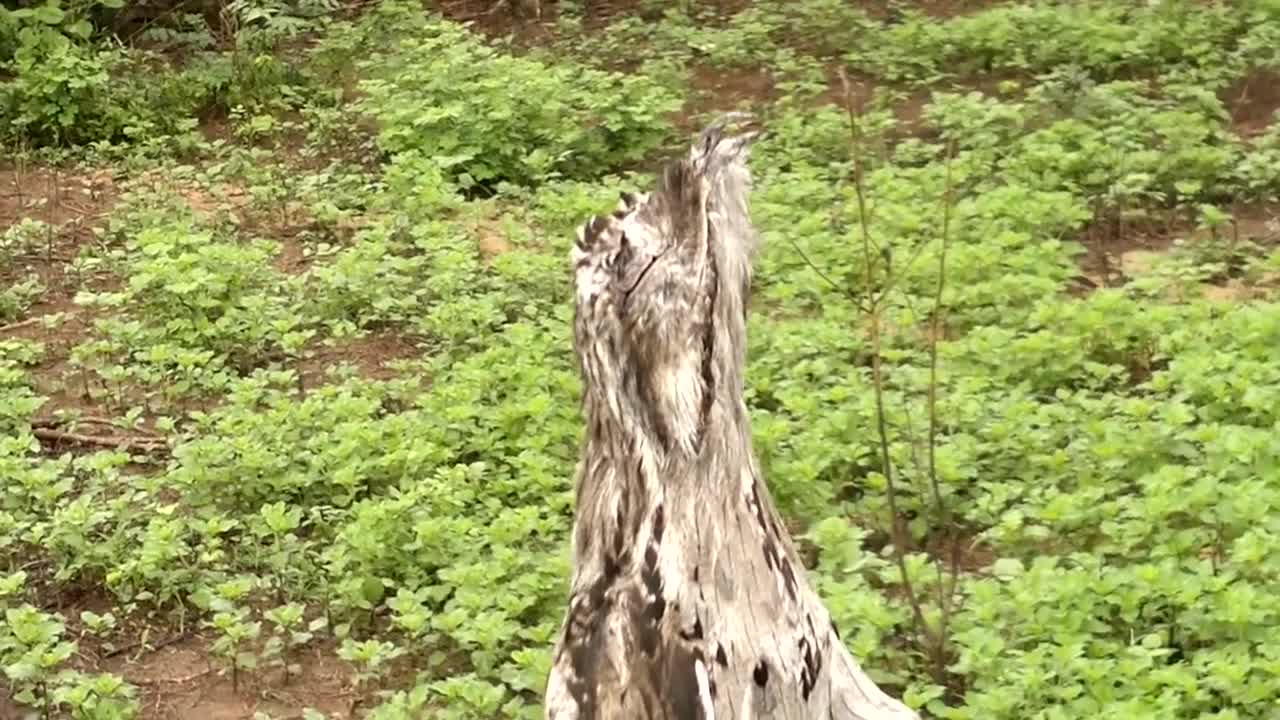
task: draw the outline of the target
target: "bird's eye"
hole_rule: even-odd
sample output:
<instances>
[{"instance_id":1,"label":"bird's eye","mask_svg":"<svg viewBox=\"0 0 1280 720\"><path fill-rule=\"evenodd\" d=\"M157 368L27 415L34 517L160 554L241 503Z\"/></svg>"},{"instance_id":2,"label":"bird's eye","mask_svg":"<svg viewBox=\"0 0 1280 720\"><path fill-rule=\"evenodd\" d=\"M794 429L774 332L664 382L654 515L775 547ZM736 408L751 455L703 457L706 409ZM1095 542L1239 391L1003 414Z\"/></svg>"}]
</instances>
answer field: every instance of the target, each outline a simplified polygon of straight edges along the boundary
<instances>
[{"instance_id":1,"label":"bird's eye","mask_svg":"<svg viewBox=\"0 0 1280 720\"><path fill-rule=\"evenodd\" d=\"M625 267L631 260L634 254L634 247L624 232L619 238L618 245L613 257L613 264L619 267Z\"/></svg>"}]
</instances>

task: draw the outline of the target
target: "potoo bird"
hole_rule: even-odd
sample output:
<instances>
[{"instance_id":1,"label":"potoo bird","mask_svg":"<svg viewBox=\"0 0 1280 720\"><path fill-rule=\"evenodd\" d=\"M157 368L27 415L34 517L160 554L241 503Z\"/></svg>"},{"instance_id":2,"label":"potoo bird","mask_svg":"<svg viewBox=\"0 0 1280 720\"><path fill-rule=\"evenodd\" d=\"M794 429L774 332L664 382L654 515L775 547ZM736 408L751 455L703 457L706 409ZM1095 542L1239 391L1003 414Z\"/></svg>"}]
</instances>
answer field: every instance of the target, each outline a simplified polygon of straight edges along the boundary
<instances>
[{"instance_id":1,"label":"potoo bird","mask_svg":"<svg viewBox=\"0 0 1280 720\"><path fill-rule=\"evenodd\" d=\"M758 132L728 133L730 125L750 118L727 115L703 131L686 156L666 165L651 193L624 194L615 213L591 218L579 231L572 253L576 288L574 345L584 383L583 410L587 426L575 484L574 567L568 606L547 686L545 712L549 720L690 720L914 718L914 713L878 689L844 648L824 606L810 586L753 455L748 413L743 396L746 349L746 309L757 237L749 218L748 198L752 180L745 161Z\"/></svg>"}]
</instances>

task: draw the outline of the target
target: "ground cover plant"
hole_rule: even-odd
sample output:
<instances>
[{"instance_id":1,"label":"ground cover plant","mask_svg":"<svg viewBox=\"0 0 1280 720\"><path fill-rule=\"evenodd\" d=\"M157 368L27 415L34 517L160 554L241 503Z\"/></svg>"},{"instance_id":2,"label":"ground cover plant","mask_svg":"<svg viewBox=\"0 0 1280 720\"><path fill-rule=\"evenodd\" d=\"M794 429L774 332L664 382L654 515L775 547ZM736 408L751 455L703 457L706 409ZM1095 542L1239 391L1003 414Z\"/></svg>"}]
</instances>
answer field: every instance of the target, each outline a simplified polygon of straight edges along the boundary
<instances>
[{"instance_id":1,"label":"ground cover plant","mask_svg":"<svg viewBox=\"0 0 1280 720\"><path fill-rule=\"evenodd\" d=\"M1271 1L855 2L560 2L237 0L200 12L179 3L43 0L0 9L0 522L0 718L541 718L541 695L566 591L573 472L582 427L570 340L572 228L636 186L712 112L746 106L769 128L754 156L753 217L766 236L752 303L748 398L763 469L845 641L879 683L930 718L1270 718L1280 711L1280 107L1280 7Z\"/></svg>"}]
</instances>

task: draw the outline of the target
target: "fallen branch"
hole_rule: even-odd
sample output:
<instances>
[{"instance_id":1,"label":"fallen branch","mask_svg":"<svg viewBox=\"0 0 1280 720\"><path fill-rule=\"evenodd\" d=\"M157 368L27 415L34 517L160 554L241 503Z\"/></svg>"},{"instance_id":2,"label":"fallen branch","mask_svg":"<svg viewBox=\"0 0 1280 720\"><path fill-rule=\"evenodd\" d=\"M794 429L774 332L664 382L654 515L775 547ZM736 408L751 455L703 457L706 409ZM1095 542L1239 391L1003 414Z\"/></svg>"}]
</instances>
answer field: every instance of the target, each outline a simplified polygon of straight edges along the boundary
<instances>
[{"instance_id":1,"label":"fallen branch","mask_svg":"<svg viewBox=\"0 0 1280 720\"><path fill-rule=\"evenodd\" d=\"M185 684L209 675L213 672L213 668L208 668L185 676L174 678L142 679L131 681L140 685L174 685Z\"/></svg>"},{"instance_id":2,"label":"fallen branch","mask_svg":"<svg viewBox=\"0 0 1280 720\"><path fill-rule=\"evenodd\" d=\"M81 417L59 419L53 418L33 420L31 424L33 428L44 428L55 429L62 426L93 425L122 429L113 419L99 416L79 416ZM160 439L159 434L145 428L135 427L137 428L126 428L138 434L151 438Z\"/></svg>"},{"instance_id":3,"label":"fallen branch","mask_svg":"<svg viewBox=\"0 0 1280 720\"><path fill-rule=\"evenodd\" d=\"M129 450L157 451L167 449L168 445L166 440L159 438L150 438L131 436L100 436L62 431L44 427L33 427L32 431L34 436L40 440L103 447L114 449Z\"/></svg>"},{"instance_id":4,"label":"fallen branch","mask_svg":"<svg viewBox=\"0 0 1280 720\"><path fill-rule=\"evenodd\" d=\"M145 646L148 652L154 652L183 641L192 636L192 631L189 630L177 633L151 646L147 646L146 633L144 633L144 638L139 640L111 650L104 653L103 658L110 658L115 657Z\"/></svg>"},{"instance_id":5,"label":"fallen branch","mask_svg":"<svg viewBox=\"0 0 1280 720\"><path fill-rule=\"evenodd\" d=\"M5 333L33 325L43 319L43 315L39 317L35 317L6 325L0 326L0 333Z\"/></svg>"},{"instance_id":6,"label":"fallen branch","mask_svg":"<svg viewBox=\"0 0 1280 720\"><path fill-rule=\"evenodd\" d=\"M16 254L11 257L29 262L53 262L68 263L73 262L75 258L70 256L45 252L34 252L32 253L22 253Z\"/></svg>"}]
</instances>

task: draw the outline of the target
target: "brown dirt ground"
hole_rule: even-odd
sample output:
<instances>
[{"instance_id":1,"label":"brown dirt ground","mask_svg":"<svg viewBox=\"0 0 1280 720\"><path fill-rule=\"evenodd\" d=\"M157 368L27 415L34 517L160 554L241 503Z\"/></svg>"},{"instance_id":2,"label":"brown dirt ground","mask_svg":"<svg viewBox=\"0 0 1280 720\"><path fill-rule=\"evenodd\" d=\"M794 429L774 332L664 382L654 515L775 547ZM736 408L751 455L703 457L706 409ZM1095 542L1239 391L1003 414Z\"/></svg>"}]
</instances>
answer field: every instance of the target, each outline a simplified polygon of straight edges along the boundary
<instances>
[{"instance_id":1,"label":"brown dirt ground","mask_svg":"<svg viewBox=\"0 0 1280 720\"><path fill-rule=\"evenodd\" d=\"M113 601L99 586L57 595L44 609L58 611L66 618L67 638L78 638L78 651L71 663L79 671L115 673L136 687L141 708L140 720L251 720L258 711L268 713L277 720L301 719L303 708L313 708L333 717L354 717L377 702L377 687L369 686L356 692L352 668L338 657L335 642L319 640L292 652L289 660L299 666L286 685L281 668L265 666L241 673L236 685L213 649L214 639L207 630L189 626L183 631L170 622L158 627L146 619L117 618L118 626L110 638L100 639L85 633L78 613L88 609L100 614L113 610ZM414 684L413 659L407 655L389 664L384 687L397 688ZM22 718L17 706L0 695L0 720Z\"/></svg>"},{"instance_id":2,"label":"brown dirt ground","mask_svg":"<svg viewBox=\"0 0 1280 720\"><path fill-rule=\"evenodd\" d=\"M94 241L93 228L102 224L110 210L116 193L114 178L107 170L57 170L50 168L21 168L11 164L0 169L0 230L27 218L40 220L54 226L47 245L28 255L17 257L12 266L0 269L0 284L38 277L46 290L19 320L0 328L0 339L18 338L44 343L45 358L34 372L38 391L51 398L39 415L44 419L60 408L75 410L91 415L111 415L76 391L67 361L72 348L88 336L95 312L76 305L72 298L82 289L104 290L118 285L117 280L108 274L100 273L79 277L67 267L85 245ZM62 318L52 327L46 328L39 319L58 315Z\"/></svg>"},{"instance_id":3,"label":"brown dirt ground","mask_svg":"<svg viewBox=\"0 0 1280 720\"><path fill-rule=\"evenodd\" d=\"M1244 137L1251 137L1261 134L1276 120L1276 114L1280 109L1280 70L1256 68L1251 70L1222 92L1221 98L1230 110L1232 122L1237 133Z\"/></svg>"},{"instance_id":4,"label":"brown dirt ground","mask_svg":"<svg viewBox=\"0 0 1280 720\"><path fill-rule=\"evenodd\" d=\"M116 673L138 687L144 720L249 720L258 712L265 712L280 720L302 717L303 709L309 707L337 717L347 716L352 706L350 669L336 657L333 648L317 646L299 651L294 658L301 670L286 686L279 670L256 671L243 673L236 689L230 676L220 673L221 665L210 665L214 655L209 638L195 635L132 659L127 652L103 661L97 670Z\"/></svg>"},{"instance_id":5,"label":"brown dirt ground","mask_svg":"<svg viewBox=\"0 0 1280 720\"><path fill-rule=\"evenodd\" d=\"M928 536L925 541L923 550L932 557L938 559L947 568L954 562L956 567L963 573L977 572L989 567L1000 556L974 533L954 529Z\"/></svg>"},{"instance_id":6,"label":"brown dirt ground","mask_svg":"<svg viewBox=\"0 0 1280 720\"><path fill-rule=\"evenodd\" d=\"M696 118L703 115L732 110L759 108L777 99L779 95L774 79L767 71L757 68L720 68L696 63L690 70L691 92L685 106L674 121L682 130L693 131ZM903 136L917 134L923 130L923 114L931 99L931 90L914 88L902 91L901 97L892 106ZM843 82L832 67L828 74L828 89L814 99L815 105L833 105L844 107L847 101ZM878 86L871 78L851 77L849 90L855 107L860 107L871 99Z\"/></svg>"},{"instance_id":7,"label":"brown dirt ground","mask_svg":"<svg viewBox=\"0 0 1280 720\"><path fill-rule=\"evenodd\" d=\"M1079 262L1082 272L1080 294L1086 294L1096 288L1111 287L1123 283L1123 271L1121 259L1127 254L1135 252L1148 252L1159 253L1167 251L1177 239L1193 231L1194 225L1184 217L1147 217L1140 219L1127 219L1122 225L1108 219L1094 220L1087 224L1077 239L1086 249Z\"/></svg>"},{"instance_id":8,"label":"brown dirt ground","mask_svg":"<svg viewBox=\"0 0 1280 720\"><path fill-rule=\"evenodd\" d=\"M105 272L78 277L68 267L83 247L94 241L93 228L104 224L119 190L115 179L108 170L57 170L46 167L19 167L9 164L0 166L0 231L28 217L54 226L48 242L0 269L0 283L13 283L37 276L46 289L21 318L0 325L0 339L25 339L45 345L44 360L32 370L37 392L49 399L36 418L48 421L58 410L70 410L92 417L109 417L113 414L103 401L90 398L69 360L72 349L91 338L97 311L76 305L73 297L83 289L108 290L119 286L119 279ZM231 184L210 188L187 187L180 190L190 206L199 213L210 215L225 211L241 215L247 226L279 241L282 247L274 265L283 272L299 274L312 265L298 234L312 222L304 208L293 208L288 225L275 218L262 222L249 214L247 193ZM325 348L302 369L305 375L322 378L323 368L347 358L370 378L385 379L392 374L384 367L387 362L414 356L411 343L382 332L341 344L336 348ZM40 319L61 316L57 323L47 328ZM361 221L358 217L340 231L353 231Z\"/></svg>"},{"instance_id":9,"label":"brown dirt ground","mask_svg":"<svg viewBox=\"0 0 1280 720\"><path fill-rule=\"evenodd\" d=\"M741 105L761 105L776 98L774 79L767 70L756 68L719 68L696 63L690 70L691 88L697 104L707 104L701 109L708 110L714 109L727 110L734 109Z\"/></svg>"},{"instance_id":10,"label":"brown dirt ground","mask_svg":"<svg viewBox=\"0 0 1280 720\"><path fill-rule=\"evenodd\" d=\"M373 688L355 693L351 668L339 658L332 643L318 642L293 652L290 660L299 666L286 685L280 668L265 668L242 672L237 687L212 649L213 639L202 632L168 635L174 628L158 629L124 623L124 629L116 634L117 647L108 646L91 636L81 636L73 666L84 672L116 674L137 688L142 720L251 720L259 711L279 720L301 719L303 708L313 708L333 717L350 717L353 707L367 707L376 702ZM104 598L92 598L61 610L67 619L68 637L77 637L81 632L77 618L80 610L91 609L100 613L112 609ZM0 695L0 720L19 720L27 709ZM399 685L410 684L411 677L401 678L407 667L395 667L391 676Z\"/></svg>"},{"instance_id":11,"label":"brown dirt ground","mask_svg":"<svg viewBox=\"0 0 1280 720\"><path fill-rule=\"evenodd\" d=\"M396 330L371 330L363 336L333 340L329 343L313 342L309 349L310 355L301 361L299 368L304 388L310 388L324 383L328 370L345 363L355 366L361 377L374 380L389 380L399 375L390 365L399 360L412 360L420 357L422 352L417 346L415 339Z\"/></svg>"},{"instance_id":12,"label":"brown dirt ground","mask_svg":"<svg viewBox=\"0 0 1280 720\"><path fill-rule=\"evenodd\" d=\"M1080 258L1081 275L1070 293L1081 297L1098 288L1123 285L1131 276L1142 272L1156 257L1168 253L1178 239L1184 239L1190 242L1213 242L1211 232L1197 229L1195 223L1184 216L1174 217L1153 216L1137 221L1130 221L1118 230L1112 222L1096 221L1086 226L1079 239L1087 251ZM1280 203L1250 203L1232 207L1233 222L1219 231L1219 238L1253 242L1264 247L1280 246ZM1248 300L1258 295L1258 289L1244 285L1236 279L1224 278L1205 288L1206 295L1215 299Z\"/></svg>"},{"instance_id":13,"label":"brown dirt ground","mask_svg":"<svg viewBox=\"0 0 1280 720\"><path fill-rule=\"evenodd\" d=\"M75 281L67 275L65 266L75 258L81 247L93 241L93 228L104 221L112 205L116 190L114 179L109 170L75 170L22 166L6 163L0 166L0 228L7 228L25 218L46 222L52 230L40 247L32 248L25 254L17 256L12 266L0 268L0 280L21 280L34 276L39 278L46 288L45 299L51 303L68 292L74 292Z\"/></svg>"}]
</instances>

